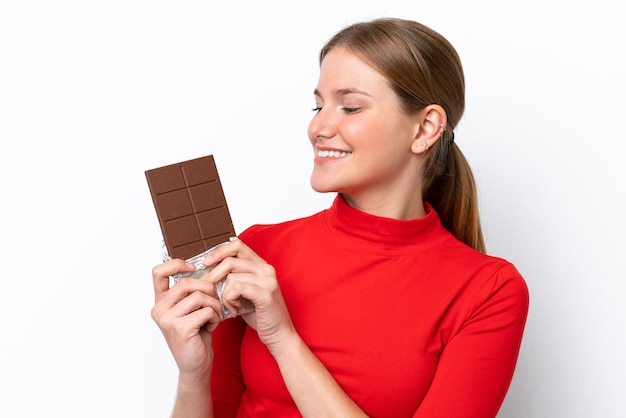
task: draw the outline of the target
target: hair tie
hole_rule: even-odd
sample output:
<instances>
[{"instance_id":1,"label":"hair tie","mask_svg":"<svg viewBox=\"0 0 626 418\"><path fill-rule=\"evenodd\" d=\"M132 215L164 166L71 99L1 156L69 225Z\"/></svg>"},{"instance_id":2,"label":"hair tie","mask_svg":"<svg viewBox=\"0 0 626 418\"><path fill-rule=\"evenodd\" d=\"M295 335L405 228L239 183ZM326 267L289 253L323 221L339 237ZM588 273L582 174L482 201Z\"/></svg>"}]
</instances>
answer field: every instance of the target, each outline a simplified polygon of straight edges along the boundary
<instances>
[{"instance_id":1,"label":"hair tie","mask_svg":"<svg viewBox=\"0 0 626 418\"><path fill-rule=\"evenodd\" d=\"M450 146L454 143L455 135L453 130L451 133L450 143L449 141Z\"/></svg>"}]
</instances>

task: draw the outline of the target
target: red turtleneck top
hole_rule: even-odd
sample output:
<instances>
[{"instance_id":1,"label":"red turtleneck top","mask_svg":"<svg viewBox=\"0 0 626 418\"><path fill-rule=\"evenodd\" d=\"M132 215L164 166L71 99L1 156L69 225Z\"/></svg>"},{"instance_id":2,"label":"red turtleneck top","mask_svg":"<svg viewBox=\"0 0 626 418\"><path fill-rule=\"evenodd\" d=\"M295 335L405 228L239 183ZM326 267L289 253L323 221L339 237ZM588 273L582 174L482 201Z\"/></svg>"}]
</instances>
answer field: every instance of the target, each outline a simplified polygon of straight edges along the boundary
<instances>
[{"instance_id":1,"label":"red turtleneck top","mask_svg":"<svg viewBox=\"0 0 626 418\"><path fill-rule=\"evenodd\" d=\"M513 376L528 310L528 290L524 280L512 264L504 260L479 253L459 241L443 228L436 212L426 203L426 217L407 221L376 217L352 208L338 195L330 208L312 216L274 225L254 225L238 237L275 268L280 286L294 325L303 339L349 396L371 417L446 417L483 418L496 416ZM215 331L212 393L217 417L298 417L299 413L288 392L275 361L252 329L239 317L222 322Z\"/></svg>"}]
</instances>

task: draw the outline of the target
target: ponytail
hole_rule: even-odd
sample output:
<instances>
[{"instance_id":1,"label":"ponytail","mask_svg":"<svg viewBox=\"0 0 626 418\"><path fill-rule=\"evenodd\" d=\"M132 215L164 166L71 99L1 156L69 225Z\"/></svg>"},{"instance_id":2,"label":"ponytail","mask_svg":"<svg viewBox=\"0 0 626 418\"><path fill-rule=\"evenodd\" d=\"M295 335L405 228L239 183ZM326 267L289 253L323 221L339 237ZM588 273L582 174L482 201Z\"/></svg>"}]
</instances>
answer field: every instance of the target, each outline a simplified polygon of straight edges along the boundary
<instances>
[{"instance_id":1,"label":"ponytail","mask_svg":"<svg viewBox=\"0 0 626 418\"><path fill-rule=\"evenodd\" d=\"M434 207L440 218L443 226L461 241L480 252L486 252L479 216L476 183L469 164L461 151L453 141L453 134L448 136L447 131L431 149L425 165L423 181L423 198Z\"/></svg>"}]
</instances>

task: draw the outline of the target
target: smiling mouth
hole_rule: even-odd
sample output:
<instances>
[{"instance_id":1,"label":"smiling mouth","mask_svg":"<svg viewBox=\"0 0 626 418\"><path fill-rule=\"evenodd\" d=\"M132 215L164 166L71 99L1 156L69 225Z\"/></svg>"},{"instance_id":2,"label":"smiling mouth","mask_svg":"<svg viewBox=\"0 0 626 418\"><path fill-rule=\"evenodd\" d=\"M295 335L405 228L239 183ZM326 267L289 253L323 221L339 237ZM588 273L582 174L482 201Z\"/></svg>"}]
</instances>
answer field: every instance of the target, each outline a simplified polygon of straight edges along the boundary
<instances>
[{"instance_id":1,"label":"smiling mouth","mask_svg":"<svg viewBox=\"0 0 626 418\"><path fill-rule=\"evenodd\" d=\"M345 157L351 154L351 152L342 151L328 150L319 150L317 153L317 157L320 158L338 158Z\"/></svg>"}]
</instances>

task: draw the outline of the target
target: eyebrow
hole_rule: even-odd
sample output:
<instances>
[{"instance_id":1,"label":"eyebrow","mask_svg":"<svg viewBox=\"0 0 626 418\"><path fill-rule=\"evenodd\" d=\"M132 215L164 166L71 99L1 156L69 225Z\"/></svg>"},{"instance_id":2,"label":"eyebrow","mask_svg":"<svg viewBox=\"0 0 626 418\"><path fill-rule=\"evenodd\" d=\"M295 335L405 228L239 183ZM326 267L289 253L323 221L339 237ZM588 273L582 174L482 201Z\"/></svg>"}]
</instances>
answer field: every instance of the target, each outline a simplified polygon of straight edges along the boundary
<instances>
[{"instance_id":1,"label":"eyebrow","mask_svg":"<svg viewBox=\"0 0 626 418\"><path fill-rule=\"evenodd\" d=\"M344 96L350 94L361 94L369 97L370 95L367 93L361 90L353 88L345 88L343 89L333 90L332 93L337 96ZM313 92L315 96L322 97L322 96L320 92L317 88Z\"/></svg>"}]
</instances>

